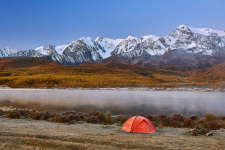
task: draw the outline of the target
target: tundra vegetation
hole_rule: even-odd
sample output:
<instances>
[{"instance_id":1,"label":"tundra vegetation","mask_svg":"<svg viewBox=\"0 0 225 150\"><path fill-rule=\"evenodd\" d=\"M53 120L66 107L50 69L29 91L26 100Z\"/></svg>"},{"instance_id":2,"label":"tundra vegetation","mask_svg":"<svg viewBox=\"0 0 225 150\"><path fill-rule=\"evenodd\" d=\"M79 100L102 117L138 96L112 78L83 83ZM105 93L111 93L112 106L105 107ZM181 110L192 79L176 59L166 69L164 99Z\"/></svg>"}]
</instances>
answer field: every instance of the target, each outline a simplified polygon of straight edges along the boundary
<instances>
[{"instance_id":1,"label":"tundra vegetation","mask_svg":"<svg viewBox=\"0 0 225 150\"><path fill-rule=\"evenodd\" d=\"M73 124L78 122L82 123L82 122L102 124L114 124L121 125L129 118L133 116L134 115L125 115L111 116L111 114L109 111L105 112L106 113L102 112L93 111L88 114L89 113L78 112L74 111L58 112L38 111L29 109L21 109L17 108L9 111L2 111L0 108L0 115L8 118L15 119L25 119L23 118L38 120L44 120L50 122L62 123L66 123ZM221 128L225 128L225 116L215 116L212 114L207 114L202 118L193 115L185 117L183 115L179 114L172 114L168 116L163 114L159 115L149 115L139 114L147 118L157 127L164 127L183 128L187 128L200 127L209 130L216 130Z\"/></svg>"},{"instance_id":2,"label":"tundra vegetation","mask_svg":"<svg viewBox=\"0 0 225 150\"><path fill-rule=\"evenodd\" d=\"M120 63L87 63L77 66L62 66L52 61L36 58L6 58L4 59L0 59L0 84L14 88L39 88L43 87L52 88L70 88L81 87L85 88L116 87L147 87L151 88L156 87L161 87L161 89L167 89L167 87L176 88L180 86L192 87L197 86L205 86L215 88L219 87L223 90L225 83L225 63L206 65L208 66L164 66L158 67L150 66L138 66Z\"/></svg>"}]
</instances>

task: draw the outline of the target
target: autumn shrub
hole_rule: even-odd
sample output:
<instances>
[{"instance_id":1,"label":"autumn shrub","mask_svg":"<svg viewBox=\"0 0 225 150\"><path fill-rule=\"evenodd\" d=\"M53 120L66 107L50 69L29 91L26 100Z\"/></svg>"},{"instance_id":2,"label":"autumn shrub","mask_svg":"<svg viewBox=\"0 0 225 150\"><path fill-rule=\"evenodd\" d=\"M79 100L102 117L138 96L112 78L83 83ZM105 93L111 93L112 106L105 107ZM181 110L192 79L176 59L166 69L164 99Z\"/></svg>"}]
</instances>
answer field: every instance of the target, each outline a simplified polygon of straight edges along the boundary
<instances>
[{"instance_id":1,"label":"autumn shrub","mask_svg":"<svg viewBox=\"0 0 225 150\"><path fill-rule=\"evenodd\" d=\"M88 115L93 116L98 116L99 114L99 112L95 111L92 112Z\"/></svg>"},{"instance_id":2,"label":"autumn shrub","mask_svg":"<svg viewBox=\"0 0 225 150\"><path fill-rule=\"evenodd\" d=\"M186 127L194 127L196 125L195 121L189 118L186 118L184 121L184 122L183 126Z\"/></svg>"},{"instance_id":3,"label":"autumn shrub","mask_svg":"<svg viewBox=\"0 0 225 150\"><path fill-rule=\"evenodd\" d=\"M195 127L202 127L202 124L206 121L202 119L199 120L198 119L195 123Z\"/></svg>"},{"instance_id":4,"label":"autumn shrub","mask_svg":"<svg viewBox=\"0 0 225 150\"><path fill-rule=\"evenodd\" d=\"M83 120L84 117L82 113L79 113L75 111L68 111L70 112L66 112L62 113L62 115L66 116L70 119L69 120L73 121L71 120L79 121Z\"/></svg>"},{"instance_id":5,"label":"autumn shrub","mask_svg":"<svg viewBox=\"0 0 225 150\"><path fill-rule=\"evenodd\" d=\"M104 122L106 119L105 114L103 113L99 113L98 117L100 122Z\"/></svg>"},{"instance_id":6,"label":"autumn shrub","mask_svg":"<svg viewBox=\"0 0 225 150\"><path fill-rule=\"evenodd\" d=\"M125 122L128 118L128 116L120 115L119 115L116 120L117 122L117 123L121 124L125 123Z\"/></svg>"},{"instance_id":7,"label":"autumn shrub","mask_svg":"<svg viewBox=\"0 0 225 150\"><path fill-rule=\"evenodd\" d=\"M56 112L50 112L49 115L49 119L54 117L59 114Z\"/></svg>"},{"instance_id":8,"label":"autumn shrub","mask_svg":"<svg viewBox=\"0 0 225 150\"><path fill-rule=\"evenodd\" d=\"M163 126L169 126L170 124L168 118L162 118L161 117L160 122Z\"/></svg>"},{"instance_id":9,"label":"autumn shrub","mask_svg":"<svg viewBox=\"0 0 225 150\"><path fill-rule=\"evenodd\" d=\"M173 114L168 118L172 121L184 121L184 117L180 114Z\"/></svg>"},{"instance_id":10,"label":"autumn shrub","mask_svg":"<svg viewBox=\"0 0 225 150\"><path fill-rule=\"evenodd\" d=\"M21 116L26 116L28 114L29 110L30 109L15 109L18 110L20 112Z\"/></svg>"},{"instance_id":11,"label":"autumn shrub","mask_svg":"<svg viewBox=\"0 0 225 150\"><path fill-rule=\"evenodd\" d=\"M189 118L188 118L184 120L184 127L191 127L192 125L192 120Z\"/></svg>"},{"instance_id":12,"label":"autumn shrub","mask_svg":"<svg viewBox=\"0 0 225 150\"><path fill-rule=\"evenodd\" d=\"M180 114L172 114L169 118L169 122L170 126L175 127L175 128L182 127L182 124L184 120L184 117Z\"/></svg>"},{"instance_id":13,"label":"autumn shrub","mask_svg":"<svg viewBox=\"0 0 225 150\"><path fill-rule=\"evenodd\" d=\"M5 115L5 112L4 111L0 109L0 116L3 115Z\"/></svg>"},{"instance_id":14,"label":"autumn shrub","mask_svg":"<svg viewBox=\"0 0 225 150\"><path fill-rule=\"evenodd\" d=\"M50 118L51 117L51 113L47 111L41 112L42 115L41 120L46 120Z\"/></svg>"},{"instance_id":15,"label":"autumn shrub","mask_svg":"<svg viewBox=\"0 0 225 150\"><path fill-rule=\"evenodd\" d=\"M99 122L99 118L96 116L89 116L87 119L87 123L98 123Z\"/></svg>"},{"instance_id":16,"label":"autumn shrub","mask_svg":"<svg viewBox=\"0 0 225 150\"><path fill-rule=\"evenodd\" d=\"M217 123L219 122L215 120L205 121L207 120L203 121L202 126L203 128L209 130L214 130L222 128L221 127L219 123Z\"/></svg>"},{"instance_id":17,"label":"autumn shrub","mask_svg":"<svg viewBox=\"0 0 225 150\"><path fill-rule=\"evenodd\" d=\"M50 119L50 121L58 123L69 123L70 121L70 120L67 115L55 115L54 117Z\"/></svg>"},{"instance_id":18,"label":"autumn shrub","mask_svg":"<svg viewBox=\"0 0 225 150\"><path fill-rule=\"evenodd\" d=\"M49 117L50 116L51 117L47 120L49 121L59 123L74 123L74 122L83 120L83 119L77 112L71 111L72 112L68 112L54 113L50 113Z\"/></svg>"},{"instance_id":19,"label":"autumn shrub","mask_svg":"<svg viewBox=\"0 0 225 150\"><path fill-rule=\"evenodd\" d=\"M73 114L77 114L77 112L75 111L69 111L61 113L64 115Z\"/></svg>"},{"instance_id":20,"label":"autumn shrub","mask_svg":"<svg viewBox=\"0 0 225 150\"><path fill-rule=\"evenodd\" d=\"M105 115L106 114L102 113L96 111L94 111L90 113L90 116L94 116L98 117L98 121L100 122L104 122L105 120Z\"/></svg>"},{"instance_id":21,"label":"autumn shrub","mask_svg":"<svg viewBox=\"0 0 225 150\"><path fill-rule=\"evenodd\" d=\"M36 120L40 120L41 116L41 114L35 111L36 112L31 112L27 115L27 119L28 118Z\"/></svg>"},{"instance_id":22,"label":"autumn shrub","mask_svg":"<svg viewBox=\"0 0 225 150\"><path fill-rule=\"evenodd\" d=\"M14 111L8 111L7 116L8 118L13 119L18 119L20 116L20 112L16 110L12 110Z\"/></svg>"},{"instance_id":23,"label":"autumn shrub","mask_svg":"<svg viewBox=\"0 0 225 150\"><path fill-rule=\"evenodd\" d=\"M77 114L68 114L70 115L66 115L69 119L71 121L75 120L76 121L81 121L81 117Z\"/></svg>"},{"instance_id":24,"label":"autumn shrub","mask_svg":"<svg viewBox=\"0 0 225 150\"><path fill-rule=\"evenodd\" d=\"M214 115L213 114L209 114L207 113L204 117L205 120L208 121L213 120L214 119Z\"/></svg>"},{"instance_id":25,"label":"autumn shrub","mask_svg":"<svg viewBox=\"0 0 225 150\"><path fill-rule=\"evenodd\" d=\"M167 118L167 116L162 114L155 116L159 118L161 119L164 118Z\"/></svg>"},{"instance_id":26,"label":"autumn shrub","mask_svg":"<svg viewBox=\"0 0 225 150\"><path fill-rule=\"evenodd\" d=\"M90 116L88 114L84 113L78 113L78 114L80 117L82 121L86 121L88 116Z\"/></svg>"},{"instance_id":27,"label":"autumn shrub","mask_svg":"<svg viewBox=\"0 0 225 150\"><path fill-rule=\"evenodd\" d=\"M28 118L36 120L46 120L50 118L51 116L51 114L50 113L46 111L44 112L32 111L28 111L26 114L26 118Z\"/></svg>"},{"instance_id":28,"label":"autumn shrub","mask_svg":"<svg viewBox=\"0 0 225 150\"><path fill-rule=\"evenodd\" d=\"M155 121L153 122L162 126L168 126L169 125L169 121L167 116L162 114L159 115L152 116L153 119L149 120L151 121Z\"/></svg>"},{"instance_id":29,"label":"autumn shrub","mask_svg":"<svg viewBox=\"0 0 225 150\"><path fill-rule=\"evenodd\" d=\"M105 124L112 124L113 122L113 121L111 117L111 114L108 110L105 114Z\"/></svg>"},{"instance_id":30,"label":"autumn shrub","mask_svg":"<svg viewBox=\"0 0 225 150\"><path fill-rule=\"evenodd\" d=\"M30 116L31 114L36 112L36 110L28 110L27 112L22 110L21 111L26 118L29 118L29 114ZM19 111L20 111L20 110L19 109Z\"/></svg>"},{"instance_id":31,"label":"autumn shrub","mask_svg":"<svg viewBox=\"0 0 225 150\"><path fill-rule=\"evenodd\" d=\"M198 118L198 116L193 115L188 117L190 120L197 120Z\"/></svg>"},{"instance_id":32,"label":"autumn shrub","mask_svg":"<svg viewBox=\"0 0 225 150\"><path fill-rule=\"evenodd\" d=\"M225 122L221 122L220 124L219 122L220 127L224 129L225 129Z\"/></svg>"},{"instance_id":33,"label":"autumn shrub","mask_svg":"<svg viewBox=\"0 0 225 150\"><path fill-rule=\"evenodd\" d=\"M154 116L152 115L147 115L146 118L153 121L154 120Z\"/></svg>"}]
</instances>

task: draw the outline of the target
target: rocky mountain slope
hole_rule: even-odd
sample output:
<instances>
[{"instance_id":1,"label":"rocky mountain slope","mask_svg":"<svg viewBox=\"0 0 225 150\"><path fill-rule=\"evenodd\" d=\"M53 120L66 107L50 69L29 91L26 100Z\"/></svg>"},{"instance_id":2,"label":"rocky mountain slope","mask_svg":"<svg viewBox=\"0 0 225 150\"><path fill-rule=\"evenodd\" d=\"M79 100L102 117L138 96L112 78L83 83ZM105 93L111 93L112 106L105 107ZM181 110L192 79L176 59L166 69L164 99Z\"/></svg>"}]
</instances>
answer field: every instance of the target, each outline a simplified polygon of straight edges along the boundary
<instances>
[{"instance_id":1,"label":"rocky mountain slope","mask_svg":"<svg viewBox=\"0 0 225 150\"><path fill-rule=\"evenodd\" d=\"M204 28L195 28L183 25L179 25L171 34L163 37L159 37L152 35L144 36L140 38L129 36L124 39L112 39L99 37L94 40L89 37L82 37L65 45L55 46L51 45L38 47L38 48L27 50L23 50L23 51L11 48L0 49L0 58L7 57L40 57L50 59L60 64L67 65L77 65L86 62L108 62L110 61L123 62L135 64L155 63L157 64L155 60L166 57L170 59L173 58L169 53L173 52L174 56L178 56L178 54L183 53L178 57L182 57L182 59L188 58L186 64L190 60L195 60L196 56L200 58L199 60L211 58L207 56L215 56L219 54L224 54L225 50L225 31L221 31ZM171 61L162 61L165 63ZM159 65L162 62L158 62Z\"/></svg>"}]
</instances>

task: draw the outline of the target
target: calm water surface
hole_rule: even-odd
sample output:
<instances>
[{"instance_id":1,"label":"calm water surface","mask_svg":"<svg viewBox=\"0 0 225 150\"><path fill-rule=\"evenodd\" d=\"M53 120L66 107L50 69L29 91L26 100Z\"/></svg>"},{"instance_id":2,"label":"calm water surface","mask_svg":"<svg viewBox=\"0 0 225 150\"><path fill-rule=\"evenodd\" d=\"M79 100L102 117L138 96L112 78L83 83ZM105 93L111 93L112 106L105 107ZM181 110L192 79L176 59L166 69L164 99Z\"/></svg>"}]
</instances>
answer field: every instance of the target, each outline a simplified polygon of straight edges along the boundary
<instances>
[{"instance_id":1,"label":"calm water surface","mask_svg":"<svg viewBox=\"0 0 225 150\"><path fill-rule=\"evenodd\" d=\"M213 113L217 115L225 115L225 92L209 92L187 91L159 91L137 90L87 90L77 89L73 90L49 89L0 89L0 102L16 102L25 104L28 103L39 103L43 105L53 104L57 106L65 106L69 108L78 108L93 106L89 109L93 109L110 110L112 113L117 114L123 113L126 114L132 113L157 114L163 114L180 113L188 115L192 114L196 115L202 115L206 113Z\"/></svg>"}]
</instances>

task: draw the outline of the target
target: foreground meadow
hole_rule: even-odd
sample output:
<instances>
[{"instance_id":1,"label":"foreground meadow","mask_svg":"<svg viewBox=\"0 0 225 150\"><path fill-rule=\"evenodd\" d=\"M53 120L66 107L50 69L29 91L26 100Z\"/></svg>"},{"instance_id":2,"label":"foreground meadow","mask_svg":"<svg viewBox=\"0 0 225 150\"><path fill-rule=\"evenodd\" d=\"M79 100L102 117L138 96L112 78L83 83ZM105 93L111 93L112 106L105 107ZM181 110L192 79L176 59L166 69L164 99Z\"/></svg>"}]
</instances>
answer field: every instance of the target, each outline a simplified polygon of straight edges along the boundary
<instances>
[{"instance_id":1,"label":"foreground meadow","mask_svg":"<svg viewBox=\"0 0 225 150\"><path fill-rule=\"evenodd\" d=\"M92 112L90 114L72 111L68 112L54 112L38 111L26 109L15 109L11 107L2 106L0 109L0 149L4 150L11 149L25 150L42 149L69 149L67 150L74 149L221 149L221 150L225 148L225 129L224 131L225 123L224 116L218 117L208 114L206 114L204 118L200 119L196 116L190 116L186 118L179 114L173 114L168 117L164 115L152 115L144 116L152 121L156 128L157 134L151 134L129 133L121 131L121 127L128 117L129 116L111 116L109 112L104 113ZM197 136L192 136L190 129L195 126L199 126L208 130L207 132L214 131L213 136L206 136L206 134L197 134Z\"/></svg>"},{"instance_id":2,"label":"foreground meadow","mask_svg":"<svg viewBox=\"0 0 225 150\"><path fill-rule=\"evenodd\" d=\"M121 126L111 125L94 124L86 123L69 124L55 123L25 119L16 119L0 118L1 125L0 128L0 149L16 149L21 150L28 149L26 150L35 149L103 149L221 149L221 150L225 148L225 145L224 141L225 137L225 131L218 131L212 136L208 137L204 135L194 136L187 132L191 129L183 128L155 128L159 133L154 135L148 134L126 133L121 131Z\"/></svg>"}]
</instances>

